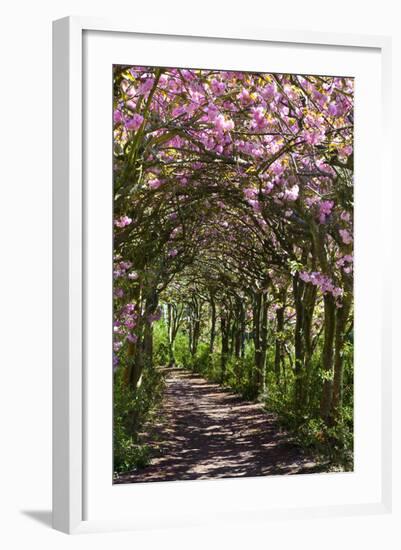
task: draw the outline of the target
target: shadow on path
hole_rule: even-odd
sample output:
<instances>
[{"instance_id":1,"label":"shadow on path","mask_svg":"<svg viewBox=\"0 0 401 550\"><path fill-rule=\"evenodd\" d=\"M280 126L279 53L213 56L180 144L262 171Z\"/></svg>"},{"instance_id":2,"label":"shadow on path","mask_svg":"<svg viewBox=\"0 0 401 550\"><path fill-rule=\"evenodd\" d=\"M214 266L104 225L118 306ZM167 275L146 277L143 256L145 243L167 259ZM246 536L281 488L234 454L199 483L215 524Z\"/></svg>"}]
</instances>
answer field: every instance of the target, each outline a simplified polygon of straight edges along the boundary
<instances>
[{"instance_id":1,"label":"shadow on path","mask_svg":"<svg viewBox=\"0 0 401 550\"><path fill-rule=\"evenodd\" d=\"M115 483L204 479L282 474L311 473L318 470L318 465L297 446L290 442L286 433L281 431L274 415L266 412L261 404L246 401L197 375L181 369L168 369L164 402L159 414L159 420L149 433L144 434L143 441L151 445L154 455L150 465L140 470L120 474Z\"/></svg>"}]
</instances>

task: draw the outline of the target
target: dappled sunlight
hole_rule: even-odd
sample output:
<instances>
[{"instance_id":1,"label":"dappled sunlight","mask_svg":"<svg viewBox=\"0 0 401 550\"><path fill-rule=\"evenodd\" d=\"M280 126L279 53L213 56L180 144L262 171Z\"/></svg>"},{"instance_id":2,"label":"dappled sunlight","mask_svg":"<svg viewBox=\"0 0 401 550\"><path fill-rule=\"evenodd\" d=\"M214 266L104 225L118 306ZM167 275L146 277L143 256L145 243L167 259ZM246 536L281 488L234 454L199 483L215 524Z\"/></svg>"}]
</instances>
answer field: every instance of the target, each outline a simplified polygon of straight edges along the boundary
<instances>
[{"instance_id":1,"label":"dappled sunlight","mask_svg":"<svg viewBox=\"0 0 401 550\"><path fill-rule=\"evenodd\" d=\"M353 363L354 77L341 76L225 71L210 69L113 65L113 291L114 471L116 482L156 481L284 474L353 468Z\"/></svg>"},{"instance_id":2,"label":"dappled sunlight","mask_svg":"<svg viewBox=\"0 0 401 550\"><path fill-rule=\"evenodd\" d=\"M215 384L206 381L201 377L180 369L171 369L167 377L165 399L158 415L158 423L148 432L141 435L150 444L156 455L149 466L139 470L123 474L116 479L116 483L201 479L302 473L311 472L318 468L318 464L304 453L299 447L291 442L285 432L281 430L274 415L264 411L262 404L246 402Z\"/></svg>"}]
</instances>

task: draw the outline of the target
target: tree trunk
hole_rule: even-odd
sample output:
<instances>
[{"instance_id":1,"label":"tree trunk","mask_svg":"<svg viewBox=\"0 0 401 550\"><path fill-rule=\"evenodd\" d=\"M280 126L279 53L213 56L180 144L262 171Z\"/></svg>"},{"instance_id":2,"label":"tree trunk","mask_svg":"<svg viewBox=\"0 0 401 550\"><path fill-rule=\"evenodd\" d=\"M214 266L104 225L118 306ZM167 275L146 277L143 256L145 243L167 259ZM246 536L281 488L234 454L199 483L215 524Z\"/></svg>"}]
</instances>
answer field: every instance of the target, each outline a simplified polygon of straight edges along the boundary
<instances>
[{"instance_id":1,"label":"tree trunk","mask_svg":"<svg viewBox=\"0 0 401 550\"><path fill-rule=\"evenodd\" d=\"M167 306L168 336L169 361L169 366L171 367L175 365L174 348L175 331L174 320L174 312L172 304L169 303Z\"/></svg>"},{"instance_id":2,"label":"tree trunk","mask_svg":"<svg viewBox=\"0 0 401 550\"><path fill-rule=\"evenodd\" d=\"M275 350L274 369L275 373L276 383L279 387L281 380L281 366L283 358L283 342L284 320L284 313L285 309L284 305L276 310L276 329Z\"/></svg>"},{"instance_id":3,"label":"tree trunk","mask_svg":"<svg viewBox=\"0 0 401 550\"><path fill-rule=\"evenodd\" d=\"M327 293L324 297L324 341L322 355L322 365L324 377L321 399L320 406L320 414L323 420L327 423L329 419L331 408L333 384L333 348L335 331L336 309L335 302L333 296Z\"/></svg>"},{"instance_id":4,"label":"tree trunk","mask_svg":"<svg viewBox=\"0 0 401 550\"><path fill-rule=\"evenodd\" d=\"M245 308L243 305L241 310L240 329L240 357L244 359L245 353L245 341L246 337L245 333L246 329L246 315Z\"/></svg>"},{"instance_id":5,"label":"tree trunk","mask_svg":"<svg viewBox=\"0 0 401 550\"><path fill-rule=\"evenodd\" d=\"M255 351L255 361L253 377L253 381L255 396L264 390L265 376L265 368L267 344L267 321L268 305L266 296L260 292L255 295L253 314L254 337Z\"/></svg>"},{"instance_id":6,"label":"tree trunk","mask_svg":"<svg viewBox=\"0 0 401 550\"><path fill-rule=\"evenodd\" d=\"M149 316L155 313L158 305L158 296L156 290L152 289L147 294L143 316L139 321L136 328L136 332L138 339L136 343L129 342L127 350L127 368L126 381L135 391L142 376L143 369L147 367L151 367L153 363L153 330L151 322L149 322Z\"/></svg>"},{"instance_id":7,"label":"tree trunk","mask_svg":"<svg viewBox=\"0 0 401 550\"><path fill-rule=\"evenodd\" d=\"M131 342L128 342L127 351L127 362L126 379L126 383L130 386L132 390L136 390L137 386L143 370L142 358L142 354L140 352L140 346Z\"/></svg>"},{"instance_id":8,"label":"tree trunk","mask_svg":"<svg viewBox=\"0 0 401 550\"><path fill-rule=\"evenodd\" d=\"M349 295L343 298L342 307L337 309L337 315L335 335L334 369L333 386L331 408L331 415L332 423L334 423L341 408L342 404L343 371L343 351L346 325L351 307L351 296Z\"/></svg>"},{"instance_id":9,"label":"tree trunk","mask_svg":"<svg viewBox=\"0 0 401 550\"><path fill-rule=\"evenodd\" d=\"M302 407L304 364L305 351L303 335L304 319L304 310L302 300L302 296L304 287L304 283L299 278L298 274L296 274L293 279L293 290L296 315L296 320L294 336L295 358L295 408L299 412Z\"/></svg>"},{"instance_id":10,"label":"tree trunk","mask_svg":"<svg viewBox=\"0 0 401 550\"><path fill-rule=\"evenodd\" d=\"M221 320L221 339L222 343L221 352L221 383L224 383L225 379L227 361L229 349L229 324L226 316L222 313Z\"/></svg>"},{"instance_id":11,"label":"tree trunk","mask_svg":"<svg viewBox=\"0 0 401 550\"><path fill-rule=\"evenodd\" d=\"M214 351L214 347L216 332L216 307L215 302L213 297L211 297L210 306L211 304L211 322L210 341L210 345L209 347L211 355Z\"/></svg>"},{"instance_id":12,"label":"tree trunk","mask_svg":"<svg viewBox=\"0 0 401 550\"><path fill-rule=\"evenodd\" d=\"M263 294L262 299L262 305L261 328L261 342L260 373L258 383L258 393L265 391L266 371L267 343L268 329L268 303L267 294Z\"/></svg>"},{"instance_id":13,"label":"tree trunk","mask_svg":"<svg viewBox=\"0 0 401 550\"><path fill-rule=\"evenodd\" d=\"M236 329L235 332L235 336L234 353L236 358L239 358L241 354L241 349L243 337L243 323L242 319L243 315L243 307L241 303L237 308L237 312L235 324Z\"/></svg>"},{"instance_id":14,"label":"tree trunk","mask_svg":"<svg viewBox=\"0 0 401 550\"><path fill-rule=\"evenodd\" d=\"M191 352L193 356L195 356L197 351L200 333L200 320L197 315L193 322L193 329L192 344L192 348Z\"/></svg>"},{"instance_id":15,"label":"tree trunk","mask_svg":"<svg viewBox=\"0 0 401 550\"><path fill-rule=\"evenodd\" d=\"M312 371L312 357L313 353L312 338L312 329L313 317L316 301L317 289L314 285L308 284L305 287L303 303L304 304L303 325L303 334L305 354L304 359L305 371L301 398L303 403L308 407L309 401L309 388Z\"/></svg>"}]
</instances>

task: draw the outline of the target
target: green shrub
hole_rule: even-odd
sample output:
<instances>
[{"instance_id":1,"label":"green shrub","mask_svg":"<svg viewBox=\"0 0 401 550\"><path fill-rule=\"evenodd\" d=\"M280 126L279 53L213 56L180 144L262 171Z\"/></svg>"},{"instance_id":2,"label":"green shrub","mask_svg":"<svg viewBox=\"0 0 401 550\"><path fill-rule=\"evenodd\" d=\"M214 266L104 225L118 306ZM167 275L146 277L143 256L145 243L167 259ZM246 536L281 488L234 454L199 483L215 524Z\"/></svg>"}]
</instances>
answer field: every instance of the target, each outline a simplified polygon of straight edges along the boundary
<instances>
[{"instance_id":1,"label":"green shrub","mask_svg":"<svg viewBox=\"0 0 401 550\"><path fill-rule=\"evenodd\" d=\"M155 323L153 327L153 361L155 365L159 365L161 366L169 364L169 354L168 337L166 323L162 320Z\"/></svg>"},{"instance_id":2,"label":"green shrub","mask_svg":"<svg viewBox=\"0 0 401 550\"><path fill-rule=\"evenodd\" d=\"M206 375L211 365L211 359L210 348L209 344L204 342L200 342L198 346L197 352L193 358L193 371Z\"/></svg>"},{"instance_id":3,"label":"green shrub","mask_svg":"<svg viewBox=\"0 0 401 550\"><path fill-rule=\"evenodd\" d=\"M268 390L265 396L266 409L276 413L281 424L293 437L296 442L323 460L329 462L333 469L339 466L344 470L353 470L353 384L352 345L345 350L344 361L344 380L343 403L335 422L327 426L320 416L320 402L322 383L320 360L321 350L317 351L312 359L309 371L307 398L301 410L295 410L294 403L295 378L294 371L290 368L286 368L286 383L278 386L275 377L269 368L266 380Z\"/></svg>"},{"instance_id":4,"label":"green shrub","mask_svg":"<svg viewBox=\"0 0 401 550\"><path fill-rule=\"evenodd\" d=\"M193 366L192 358L191 354L189 350L188 341L188 336L181 331L179 331L176 338L174 345L174 353L176 364L179 367L191 369Z\"/></svg>"},{"instance_id":5,"label":"green shrub","mask_svg":"<svg viewBox=\"0 0 401 550\"><path fill-rule=\"evenodd\" d=\"M134 391L125 384L123 377L123 369L119 369L114 376L114 410L113 423L114 455L114 471L117 473L143 467L148 463L150 456L150 451L147 445L142 442L139 434L147 422L151 422L156 409L162 399L164 384L163 375L156 369L149 367L144 370L140 386Z\"/></svg>"}]
</instances>

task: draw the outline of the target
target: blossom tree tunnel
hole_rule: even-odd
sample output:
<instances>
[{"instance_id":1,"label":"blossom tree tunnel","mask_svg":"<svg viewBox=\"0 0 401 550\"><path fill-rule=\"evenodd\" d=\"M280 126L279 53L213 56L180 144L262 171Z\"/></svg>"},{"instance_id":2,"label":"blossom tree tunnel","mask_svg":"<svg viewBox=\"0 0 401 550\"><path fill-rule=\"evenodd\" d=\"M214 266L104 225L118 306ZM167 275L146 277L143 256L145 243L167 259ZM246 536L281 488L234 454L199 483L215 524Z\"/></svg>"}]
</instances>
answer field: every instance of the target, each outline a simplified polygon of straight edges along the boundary
<instances>
[{"instance_id":1,"label":"blossom tree tunnel","mask_svg":"<svg viewBox=\"0 0 401 550\"><path fill-rule=\"evenodd\" d=\"M166 324L169 366L178 365L175 350L177 337L187 337L188 363L194 367L203 345L207 363L220 383L247 387L247 397L255 399L274 393L282 397L299 420L312 410L328 427L340 421L343 402L344 362L352 329L353 293L353 80L348 78L124 66L114 66L114 369L123 371L126 384L135 394L144 372L155 365L154 326Z\"/></svg>"}]
</instances>

